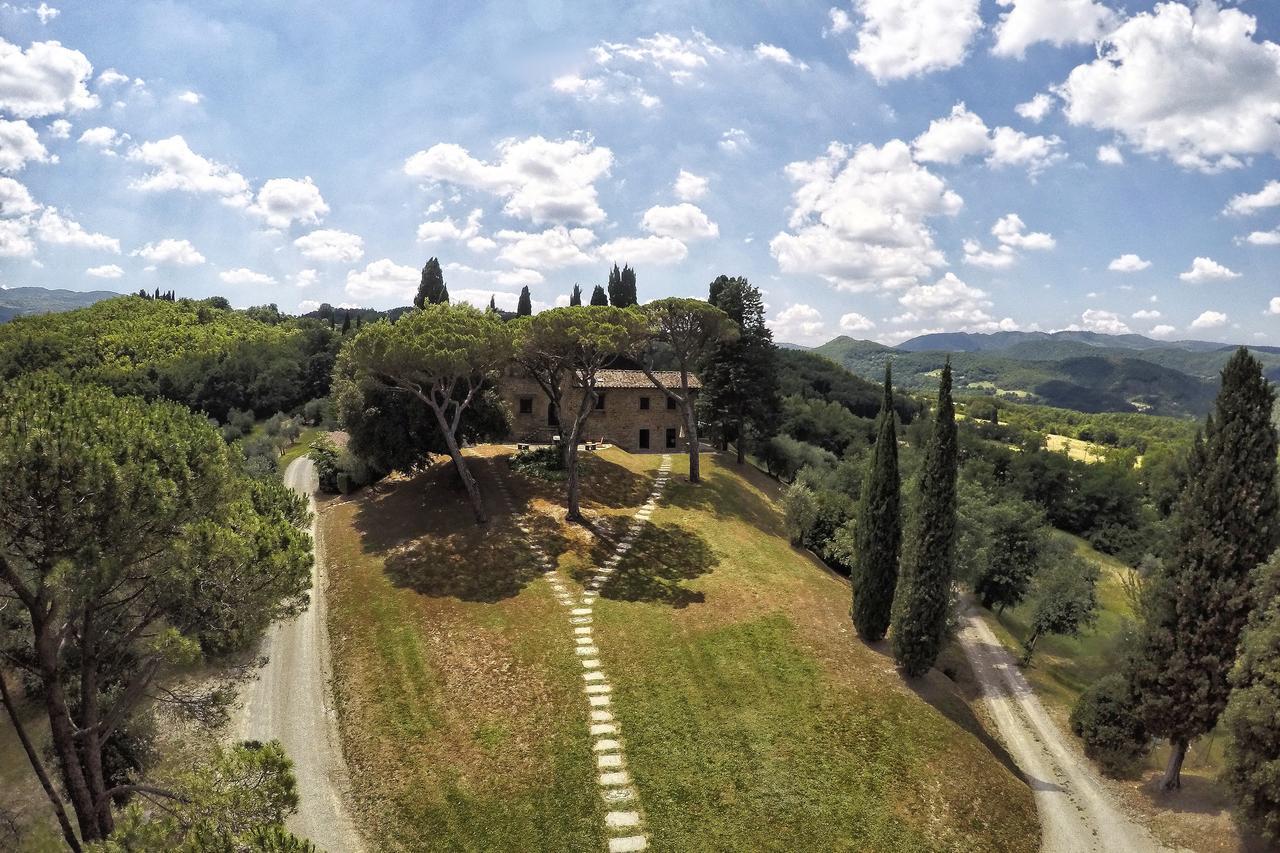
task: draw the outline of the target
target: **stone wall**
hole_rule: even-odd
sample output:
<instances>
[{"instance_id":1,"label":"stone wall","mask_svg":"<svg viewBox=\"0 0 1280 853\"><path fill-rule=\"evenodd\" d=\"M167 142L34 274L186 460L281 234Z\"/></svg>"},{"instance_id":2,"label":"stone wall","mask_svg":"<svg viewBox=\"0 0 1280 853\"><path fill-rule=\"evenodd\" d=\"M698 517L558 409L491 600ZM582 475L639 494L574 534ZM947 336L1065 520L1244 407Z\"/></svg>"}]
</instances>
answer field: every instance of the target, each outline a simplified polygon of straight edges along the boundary
<instances>
[{"instance_id":1,"label":"stone wall","mask_svg":"<svg viewBox=\"0 0 1280 853\"><path fill-rule=\"evenodd\" d=\"M671 408L665 395L657 387L637 388L612 388L600 389L603 405L595 409L583 426L580 441L604 441L633 453L682 451L685 447L685 429L680 408ZM544 444L552 441L557 429L548 424L548 399L536 382L526 378L509 376L504 378L500 393L510 410L512 418L512 437L513 441ZM576 415L583 394L578 389L569 389L564 393L565 421ZM642 447L645 429L648 434L648 447Z\"/></svg>"}]
</instances>

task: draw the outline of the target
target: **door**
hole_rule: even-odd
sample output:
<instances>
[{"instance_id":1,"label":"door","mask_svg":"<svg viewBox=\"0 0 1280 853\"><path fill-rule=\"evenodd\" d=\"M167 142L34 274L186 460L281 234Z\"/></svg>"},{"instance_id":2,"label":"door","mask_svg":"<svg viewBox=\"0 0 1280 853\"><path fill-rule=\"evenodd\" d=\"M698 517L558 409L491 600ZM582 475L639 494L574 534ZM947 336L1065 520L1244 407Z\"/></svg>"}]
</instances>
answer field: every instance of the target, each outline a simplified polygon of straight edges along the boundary
<instances>
[{"instance_id":1,"label":"door","mask_svg":"<svg viewBox=\"0 0 1280 853\"><path fill-rule=\"evenodd\" d=\"M650 430L646 429L639 429L638 445L639 449L645 450L650 449Z\"/></svg>"},{"instance_id":2,"label":"door","mask_svg":"<svg viewBox=\"0 0 1280 853\"><path fill-rule=\"evenodd\" d=\"M668 428L666 431L666 448L670 449L677 447L678 430L675 428Z\"/></svg>"}]
</instances>

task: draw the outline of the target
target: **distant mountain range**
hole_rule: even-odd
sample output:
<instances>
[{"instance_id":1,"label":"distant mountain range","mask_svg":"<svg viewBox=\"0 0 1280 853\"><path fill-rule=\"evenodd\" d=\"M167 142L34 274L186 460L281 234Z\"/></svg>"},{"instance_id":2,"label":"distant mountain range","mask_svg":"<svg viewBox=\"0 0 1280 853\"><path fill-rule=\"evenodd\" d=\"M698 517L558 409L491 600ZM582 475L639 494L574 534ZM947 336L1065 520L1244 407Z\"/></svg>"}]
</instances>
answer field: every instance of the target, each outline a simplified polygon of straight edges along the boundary
<instances>
[{"instance_id":1,"label":"distant mountain range","mask_svg":"<svg viewBox=\"0 0 1280 853\"><path fill-rule=\"evenodd\" d=\"M896 385L914 391L936 388L938 372L950 354L957 394L990 394L1088 412L1146 412L1169 415L1201 415L1209 410L1217 391L1219 373L1236 347L1201 341L1160 341L1138 335L1110 335L1081 331L1060 332L940 333L914 338L894 347L842 336L812 349L866 379L880 380L886 362L892 360ZM1269 347L1250 347L1272 381L1280 381L1280 350Z\"/></svg>"},{"instance_id":2,"label":"distant mountain range","mask_svg":"<svg viewBox=\"0 0 1280 853\"><path fill-rule=\"evenodd\" d=\"M59 312L87 306L102 300L122 295L111 291L91 291L85 292L35 287L20 287L16 288L0 289L0 323L19 316Z\"/></svg>"}]
</instances>

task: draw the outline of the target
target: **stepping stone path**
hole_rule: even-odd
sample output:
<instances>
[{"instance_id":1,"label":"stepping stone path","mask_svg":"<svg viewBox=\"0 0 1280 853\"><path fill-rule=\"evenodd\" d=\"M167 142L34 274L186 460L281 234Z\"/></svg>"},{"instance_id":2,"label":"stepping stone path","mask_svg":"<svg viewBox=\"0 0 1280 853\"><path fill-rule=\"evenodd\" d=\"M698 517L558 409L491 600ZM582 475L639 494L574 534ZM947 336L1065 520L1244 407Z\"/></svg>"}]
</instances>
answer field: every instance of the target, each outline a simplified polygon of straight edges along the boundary
<instances>
[{"instance_id":1,"label":"stepping stone path","mask_svg":"<svg viewBox=\"0 0 1280 853\"><path fill-rule=\"evenodd\" d=\"M624 746L619 724L612 714L612 689L603 670L593 630L593 606L602 588L632 546L643 525L650 518L667 483L672 462L671 456L664 453L654 485L647 499L616 546L613 555L597 568L581 592L571 589L561 578L554 563L542 547L531 539L526 539L556 598L567 611L574 642L574 650L582 665L584 692L587 702L598 786L608 811L605 816L609 853L630 853L647 849L650 841L644 831L638 793L626 768ZM499 492L518 529L528 538L533 531L524 518L516 514L513 499L504 478L496 478Z\"/></svg>"}]
</instances>

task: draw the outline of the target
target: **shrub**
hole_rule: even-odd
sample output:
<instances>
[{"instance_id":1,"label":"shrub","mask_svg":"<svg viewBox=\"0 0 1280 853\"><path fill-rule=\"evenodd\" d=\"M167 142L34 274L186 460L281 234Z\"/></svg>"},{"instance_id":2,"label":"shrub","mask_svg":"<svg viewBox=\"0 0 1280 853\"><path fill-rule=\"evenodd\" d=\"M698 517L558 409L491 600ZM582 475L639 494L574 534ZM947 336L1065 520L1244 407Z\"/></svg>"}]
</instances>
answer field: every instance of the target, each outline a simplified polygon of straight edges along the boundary
<instances>
[{"instance_id":1,"label":"shrub","mask_svg":"<svg viewBox=\"0 0 1280 853\"><path fill-rule=\"evenodd\" d=\"M1070 715L1070 723L1073 733L1082 739L1086 755L1095 760L1106 773L1115 776L1129 773L1148 750L1149 737L1136 711L1136 704L1126 678L1122 674L1114 673L1100 679L1081 695Z\"/></svg>"},{"instance_id":2,"label":"shrub","mask_svg":"<svg viewBox=\"0 0 1280 853\"><path fill-rule=\"evenodd\" d=\"M817 512L817 502L816 497L810 488L802 483L793 483L785 492L783 498L783 506L786 522L786 527L790 541L793 546L802 546L808 537L816 520Z\"/></svg>"},{"instance_id":3,"label":"shrub","mask_svg":"<svg viewBox=\"0 0 1280 853\"><path fill-rule=\"evenodd\" d=\"M564 460L559 448L555 446L546 446L519 452L509 461L512 469L523 474L540 479L556 481L565 480L567 473L564 468Z\"/></svg>"},{"instance_id":4,"label":"shrub","mask_svg":"<svg viewBox=\"0 0 1280 853\"><path fill-rule=\"evenodd\" d=\"M836 463L836 456L829 451L797 440L788 435L782 434L773 437L761 447L760 454L761 460L770 474L788 482L793 481L800 470L808 466L821 467L833 467Z\"/></svg>"}]
</instances>

